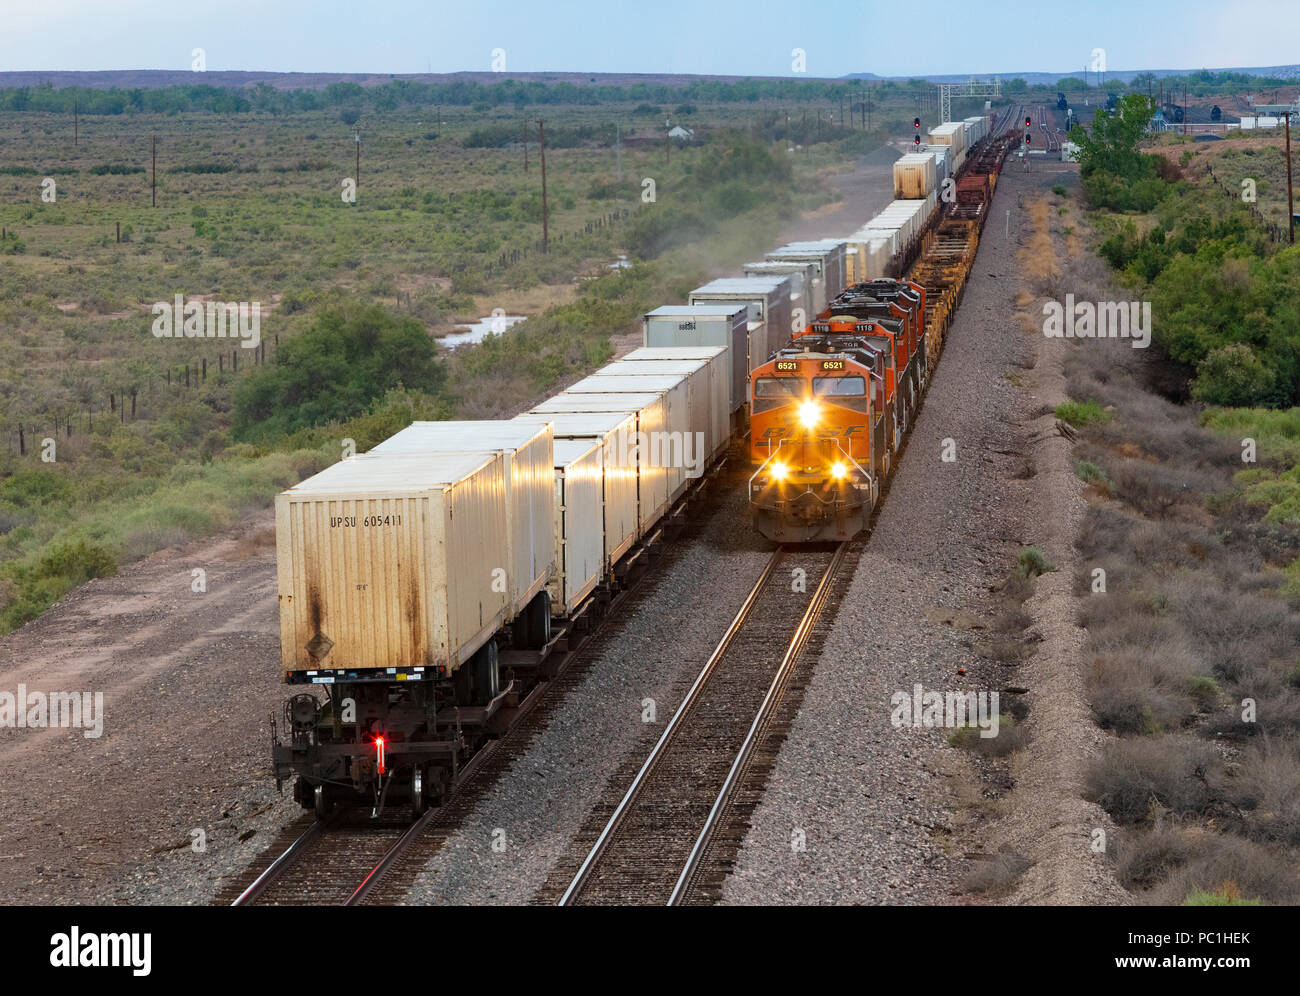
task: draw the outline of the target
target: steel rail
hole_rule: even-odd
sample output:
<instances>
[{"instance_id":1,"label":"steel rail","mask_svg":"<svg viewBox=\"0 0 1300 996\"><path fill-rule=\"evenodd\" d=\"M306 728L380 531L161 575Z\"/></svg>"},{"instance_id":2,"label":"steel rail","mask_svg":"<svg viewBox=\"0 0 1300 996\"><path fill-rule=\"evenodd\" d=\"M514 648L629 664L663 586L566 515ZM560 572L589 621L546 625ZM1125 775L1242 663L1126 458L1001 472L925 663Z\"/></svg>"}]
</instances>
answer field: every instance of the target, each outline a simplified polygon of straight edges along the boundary
<instances>
[{"instance_id":1,"label":"steel rail","mask_svg":"<svg viewBox=\"0 0 1300 996\"><path fill-rule=\"evenodd\" d=\"M325 819L315 821L279 856L232 902L230 906L249 906L262 896L281 874L296 863L307 846L327 828L337 816L337 811Z\"/></svg>"},{"instance_id":2,"label":"steel rail","mask_svg":"<svg viewBox=\"0 0 1300 996\"><path fill-rule=\"evenodd\" d=\"M759 708L685 865L667 902L669 906L681 905L722 816L741 782L750 760L767 727L770 718L781 700L786 682L824 607L834 578L837 573L849 544L845 542L837 548L791 640L784 657Z\"/></svg>"},{"instance_id":3,"label":"steel rail","mask_svg":"<svg viewBox=\"0 0 1300 996\"><path fill-rule=\"evenodd\" d=\"M762 572L725 633L708 659L677 710L665 729L564 893L558 901L559 906L569 906L582 890L590 874L605 852L627 813L635 803L645 783L676 734L678 728L691 709L719 662L749 616L760 594L767 584L784 550L779 546L772 554Z\"/></svg>"}]
</instances>

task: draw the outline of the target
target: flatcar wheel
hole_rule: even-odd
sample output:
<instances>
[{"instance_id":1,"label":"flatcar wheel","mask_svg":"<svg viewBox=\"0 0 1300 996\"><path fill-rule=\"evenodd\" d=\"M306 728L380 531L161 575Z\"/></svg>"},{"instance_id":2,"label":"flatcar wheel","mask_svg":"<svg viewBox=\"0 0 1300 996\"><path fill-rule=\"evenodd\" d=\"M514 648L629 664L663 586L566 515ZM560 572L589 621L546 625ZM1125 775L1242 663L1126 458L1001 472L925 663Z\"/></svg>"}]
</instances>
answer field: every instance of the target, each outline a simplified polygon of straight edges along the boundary
<instances>
[{"instance_id":1,"label":"flatcar wheel","mask_svg":"<svg viewBox=\"0 0 1300 996\"><path fill-rule=\"evenodd\" d=\"M427 802L425 791L425 780L422 766L416 766L413 770L412 776L410 808L412 820L417 820L425 813Z\"/></svg>"},{"instance_id":2,"label":"flatcar wheel","mask_svg":"<svg viewBox=\"0 0 1300 996\"><path fill-rule=\"evenodd\" d=\"M315 814L318 819L324 819L329 815L332 808L332 800L325 784L322 784L315 787L314 792L314 804Z\"/></svg>"},{"instance_id":3,"label":"flatcar wheel","mask_svg":"<svg viewBox=\"0 0 1300 996\"><path fill-rule=\"evenodd\" d=\"M529 640L531 649L540 649L550 642L551 636L551 609L549 592L543 591L538 594L530 603L526 611L528 616L528 628Z\"/></svg>"},{"instance_id":4,"label":"flatcar wheel","mask_svg":"<svg viewBox=\"0 0 1300 996\"><path fill-rule=\"evenodd\" d=\"M481 700L480 704L485 705L498 695L500 690L499 659L496 641L491 639L478 653L475 676L476 694Z\"/></svg>"}]
</instances>

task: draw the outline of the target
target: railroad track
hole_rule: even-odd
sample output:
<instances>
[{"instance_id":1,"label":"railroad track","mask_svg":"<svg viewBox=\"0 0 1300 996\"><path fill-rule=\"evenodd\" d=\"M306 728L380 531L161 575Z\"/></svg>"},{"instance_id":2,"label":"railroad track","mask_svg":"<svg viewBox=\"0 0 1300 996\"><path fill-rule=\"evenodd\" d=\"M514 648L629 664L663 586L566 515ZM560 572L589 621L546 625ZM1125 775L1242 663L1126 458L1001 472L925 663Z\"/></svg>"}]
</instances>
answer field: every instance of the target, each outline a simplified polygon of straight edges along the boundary
<instances>
[{"instance_id":1,"label":"railroad track","mask_svg":"<svg viewBox=\"0 0 1300 996\"><path fill-rule=\"evenodd\" d=\"M608 622L635 607L644 578L652 571L642 565L616 595L598 624L575 641L551 679L537 684L520 703L515 720L505 735L472 755L443 805L430 809L418 820L410 824L403 806L372 820L364 811L337 812L325 820L300 819L283 830L270 849L275 858L234 878L215 898L220 905L400 905L411 882L452 833L479 796L481 790L518 757L545 722L548 707L561 701L567 691L581 682L594 662L590 650Z\"/></svg>"},{"instance_id":2,"label":"railroad track","mask_svg":"<svg viewBox=\"0 0 1300 996\"><path fill-rule=\"evenodd\" d=\"M744 834L729 818L731 808L769 731L800 655L824 609L850 544L844 543L830 550L811 548L777 548L744 603L621 800L590 847L586 857L558 899L558 905L675 905L712 898L699 895L701 885L716 886L729 868L729 855ZM722 859L712 852L722 839ZM770 768L774 754L763 758Z\"/></svg>"}]
</instances>

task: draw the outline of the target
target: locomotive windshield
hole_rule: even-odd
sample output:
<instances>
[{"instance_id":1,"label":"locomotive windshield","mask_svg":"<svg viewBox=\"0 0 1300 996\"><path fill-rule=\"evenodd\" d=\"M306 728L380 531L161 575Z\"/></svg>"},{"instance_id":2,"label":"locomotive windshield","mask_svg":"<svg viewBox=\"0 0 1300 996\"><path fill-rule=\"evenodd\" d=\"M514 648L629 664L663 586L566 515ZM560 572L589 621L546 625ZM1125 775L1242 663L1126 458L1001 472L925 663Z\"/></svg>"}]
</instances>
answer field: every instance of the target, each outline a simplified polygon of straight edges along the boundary
<instances>
[{"instance_id":1,"label":"locomotive windshield","mask_svg":"<svg viewBox=\"0 0 1300 996\"><path fill-rule=\"evenodd\" d=\"M790 377L761 377L756 379L754 391L755 397L764 398L798 398L804 396L807 390L807 382L804 378Z\"/></svg>"},{"instance_id":2,"label":"locomotive windshield","mask_svg":"<svg viewBox=\"0 0 1300 996\"><path fill-rule=\"evenodd\" d=\"M813 394L820 396L861 396L866 394L865 378L858 376L844 376L842 377L815 377L812 382Z\"/></svg>"}]
</instances>

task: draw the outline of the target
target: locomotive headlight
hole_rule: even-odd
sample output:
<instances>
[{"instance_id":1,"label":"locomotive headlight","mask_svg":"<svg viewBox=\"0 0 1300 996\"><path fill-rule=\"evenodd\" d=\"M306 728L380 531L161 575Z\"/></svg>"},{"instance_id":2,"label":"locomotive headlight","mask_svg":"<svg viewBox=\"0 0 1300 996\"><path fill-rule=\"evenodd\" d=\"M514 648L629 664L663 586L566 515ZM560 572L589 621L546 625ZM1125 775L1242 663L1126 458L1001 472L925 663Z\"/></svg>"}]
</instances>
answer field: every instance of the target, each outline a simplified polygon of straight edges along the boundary
<instances>
[{"instance_id":1,"label":"locomotive headlight","mask_svg":"<svg viewBox=\"0 0 1300 996\"><path fill-rule=\"evenodd\" d=\"M836 462L831 469L832 476L837 480L843 480L848 474L848 465L842 462Z\"/></svg>"},{"instance_id":2,"label":"locomotive headlight","mask_svg":"<svg viewBox=\"0 0 1300 996\"><path fill-rule=\"evenodd\" d=\"M778 462L774 462L771 467L771 475L773 479L779 482L785 480L789 471L785 464Z\"/></svg>"},{"instance_id":3,"label":"locomotive headlight","mask_svg":"<svg viewBox=\"0 0 1300 996\"><path fill-rule=\"evenodd\" d=\"M820 420L821 408L817 402L813 401L804 401L799 405L798 412L798 417L803 426L808 429L815 428Z\"/></svg>"}]
</instances>

